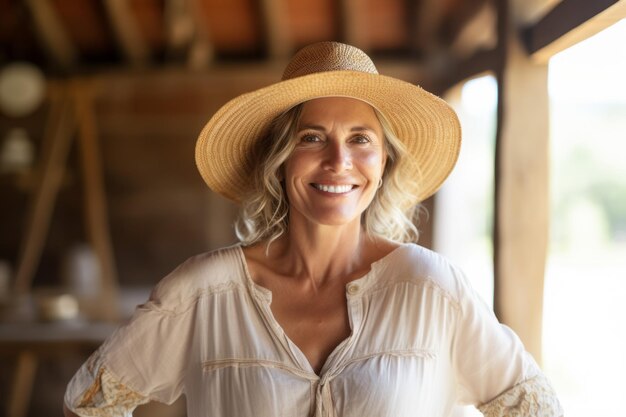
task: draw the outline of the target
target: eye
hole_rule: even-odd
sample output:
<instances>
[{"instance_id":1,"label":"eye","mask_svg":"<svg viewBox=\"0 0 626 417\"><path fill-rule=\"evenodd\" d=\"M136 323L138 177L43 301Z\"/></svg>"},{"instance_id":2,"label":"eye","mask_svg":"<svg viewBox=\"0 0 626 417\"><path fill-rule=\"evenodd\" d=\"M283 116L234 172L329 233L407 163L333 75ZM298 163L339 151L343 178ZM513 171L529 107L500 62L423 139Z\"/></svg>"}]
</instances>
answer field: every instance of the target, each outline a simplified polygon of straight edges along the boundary
<instances>
[{"instance_id":1,"label":"eye","mask_svg":"<svg viewBox=\"0 0 626 417\"><path fill-rule=\"evenodd\" d=\"M369 143L372 141L371 140L368 136L361 134L357 134L359 135L355 135L352 139L352 142L359 144L364 144Z\"/></svg>"},{"instance_id":2,"label":"eye","mask_svg":"<svg viewBox=\"0 0 626 417\"><path fill-rule=\"evenodd\" d=\"M303 134L305 135L301 136L300 141L303 143L316 143L321 141L321 139L318 135L312 134Z\"/></svg>"}]
</instances>

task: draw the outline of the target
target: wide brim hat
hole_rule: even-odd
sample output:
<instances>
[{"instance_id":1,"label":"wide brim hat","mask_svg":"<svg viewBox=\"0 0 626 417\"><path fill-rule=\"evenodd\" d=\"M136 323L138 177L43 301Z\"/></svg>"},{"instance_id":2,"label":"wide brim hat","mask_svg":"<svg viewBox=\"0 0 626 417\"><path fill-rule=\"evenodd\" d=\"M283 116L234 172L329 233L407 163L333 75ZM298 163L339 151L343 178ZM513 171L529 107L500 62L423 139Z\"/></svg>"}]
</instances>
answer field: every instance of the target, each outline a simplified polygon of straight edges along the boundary
<instances>
[{"instance_id":1,"label":"wide brim hat","mask_svg":"<svg viewBox=\"0 0 626 417\"><path fill-rule=\"evenodd\" d=\"M371 59L361 50L352 46L334 42L320 42L308 46L297 52L287 66L280 82L239 96L231 100L218 110L205 125L198 138L195 152L196 164L203 179L212 190L237 203L241 202L252 181L253 169L257 162L252 151L259 140L267 135L270 125L275 118L291 108L309 100L324 97L350 97L369 103L385 117L396 136L402 141L414 163L405 165L409 171L401 174L417 180L413 192L417 203L424 200L436 192L453 169L459 154L461 142L461 128L455 112L445 101L414 84L379 74Z\"/></svg>"}]
</instances>

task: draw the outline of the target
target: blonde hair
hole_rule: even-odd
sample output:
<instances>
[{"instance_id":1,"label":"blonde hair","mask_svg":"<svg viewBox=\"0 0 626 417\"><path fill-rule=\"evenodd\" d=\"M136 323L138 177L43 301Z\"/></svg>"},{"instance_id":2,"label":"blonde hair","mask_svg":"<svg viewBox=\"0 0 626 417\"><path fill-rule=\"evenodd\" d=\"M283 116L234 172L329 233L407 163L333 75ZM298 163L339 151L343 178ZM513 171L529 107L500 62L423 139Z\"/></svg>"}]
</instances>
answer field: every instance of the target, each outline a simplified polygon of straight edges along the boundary
<instances>
[{"instance_id":1,"label":"blonde hair","mask_svg":"<svg viewBox=\"0 0 626 417\"><path fill-rule=\"evenodd\" d=\"M289 206L282 183L283 175L283 163L288 159L295 147L294 138L302 110L301 103L278 116L272 123L268 134L256 145L254 160L261 161L256 165L252 175L252 185L241 202L240 213L235 225L237 235L244 245L248 245L266 240L270 243L285 233L288 229ZM418 178L406 178L405 172L412 172L406 168L415 163L406 150L401 140L396 136L387 120L378 110L374 109L377 117L383 129L387 159L382 177L383 184L362 216L362 224L366 233L371 236L380 236L394 241L405 242L417 241L419 234L416 224L422 206L414 203L416 199L415 191Z\"/></svg>"}]
</instances>

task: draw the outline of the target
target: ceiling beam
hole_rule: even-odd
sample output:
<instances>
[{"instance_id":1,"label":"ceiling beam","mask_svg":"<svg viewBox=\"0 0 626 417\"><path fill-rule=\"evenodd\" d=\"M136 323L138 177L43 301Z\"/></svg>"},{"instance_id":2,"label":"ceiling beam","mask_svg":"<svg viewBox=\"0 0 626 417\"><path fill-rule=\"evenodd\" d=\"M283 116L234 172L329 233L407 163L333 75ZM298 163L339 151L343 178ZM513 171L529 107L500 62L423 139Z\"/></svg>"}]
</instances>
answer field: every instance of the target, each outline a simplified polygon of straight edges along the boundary
<instances>
[{"instance_id":1,"label":"ceiling beam","mask_svg":"<svg viewBox=\"0 0 626 417\"><path fill-rule=\"evenodd\" d=\"M265 29L266 43L266 47L269 57L273 59L282 59L287 57L291 54L292 50L291 38L289 32L285 1L283 0L260 0L261 13L263 20L263 26Z\"/></svg>"},{"instance_id":2,"label":"ceiling beam","mask_svg":"<svg viewBox=\"0 0 626 417\"><path fill-rule=\"evenodd\" d=\"M527 50L536 60L545 61L558 52L580 41L585 39L602 30L621 19L626 17L626 0L563 0L538 21L522 30L522 39Z\"/></svg>"},{"instance_id":3,"label":"ceiling beam","mask_svg":"<svg viewBox=\"0 0 626 417\"><path fill-rule=\"evenodd\" d=\"M63 25L58 16L57 12L48 0L26 0L26 4L32 15L38 37L49 57L53 60L54 64L63 69L70 69L76 62L78 57L78 53L75 46L65 30Z\"/></svg>"},{"instance_id":4,"label":"ceiling beam","mask_svg":"<svg viewBox=\"0 0 626 417\"><path fill-rule=\"evenodd\" d=\"M492 49L478 50L471 55L460 60L449 62L448 67L452 69L446 74L439 73L436 79L436 84L433 89L435 94L442 95L446 90L463 81L490 72L495 72L499 66L501 58L501 52L497 47Z\"/></svg>"},{"instance_id":5,"label":"ceiling beam","mask_svg":"<svg viewBox=\"0 0 626 417\"><path fill-rule=\"evenodd\" d=\"M497 44L497 14L494 3L490 1L485 1L481 5L474 9L467 10L462 23L455 30L456 33L450 46L450 48L457 56L466 57L470 55L474 52L481 49L493 49Z\"/></svg>"},{"instance_id":6,"label":"ceiling beam","mask_svg":"<svg viewBox=\"0 0 626 417\"><path fill-rule=\"evenodd\" d=\"M149 50L138 28L136 20L133 15L126 0L105 0L104 3L106 9L114 32L118 42L125 56L132 65L138 67L144 66L148 63L149 57Z\"/></svg>"}]
</instances>

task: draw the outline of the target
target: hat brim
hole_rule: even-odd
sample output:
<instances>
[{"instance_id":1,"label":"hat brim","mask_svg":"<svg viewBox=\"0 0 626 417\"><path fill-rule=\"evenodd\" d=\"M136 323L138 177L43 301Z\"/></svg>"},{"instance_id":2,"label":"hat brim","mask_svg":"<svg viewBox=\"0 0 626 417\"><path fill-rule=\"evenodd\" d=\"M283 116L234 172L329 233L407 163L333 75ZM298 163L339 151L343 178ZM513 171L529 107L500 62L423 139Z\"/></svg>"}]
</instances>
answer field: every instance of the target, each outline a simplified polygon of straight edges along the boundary
<instances>
[{"instance_id":1,"label":"hat brim","mask_svg":"<svg viewBox=\"0 0 626 417\"><path fill-rule=\"evenodd\" d=\"M419 179L415 203L422 201L436 192L452 170L457 160L461 143L461 128L456 114L445 101L413 84L387 76L353 71L330 71L317 73L283 81L234 98L217 111L202 130L196 144L195 157L197 166L203 179L212 190L237 203L241 202L243 193L250 184L253 167L258 161L251 160L251 150L255 142L267 134L271 121L285 111L296 105L309 100L322 97L341 96L359 99L368 103L380 111L388 121L397 137L404 143L408 152L415 160L416 172L402 173Z\"/></svg>"}]
</instances>

